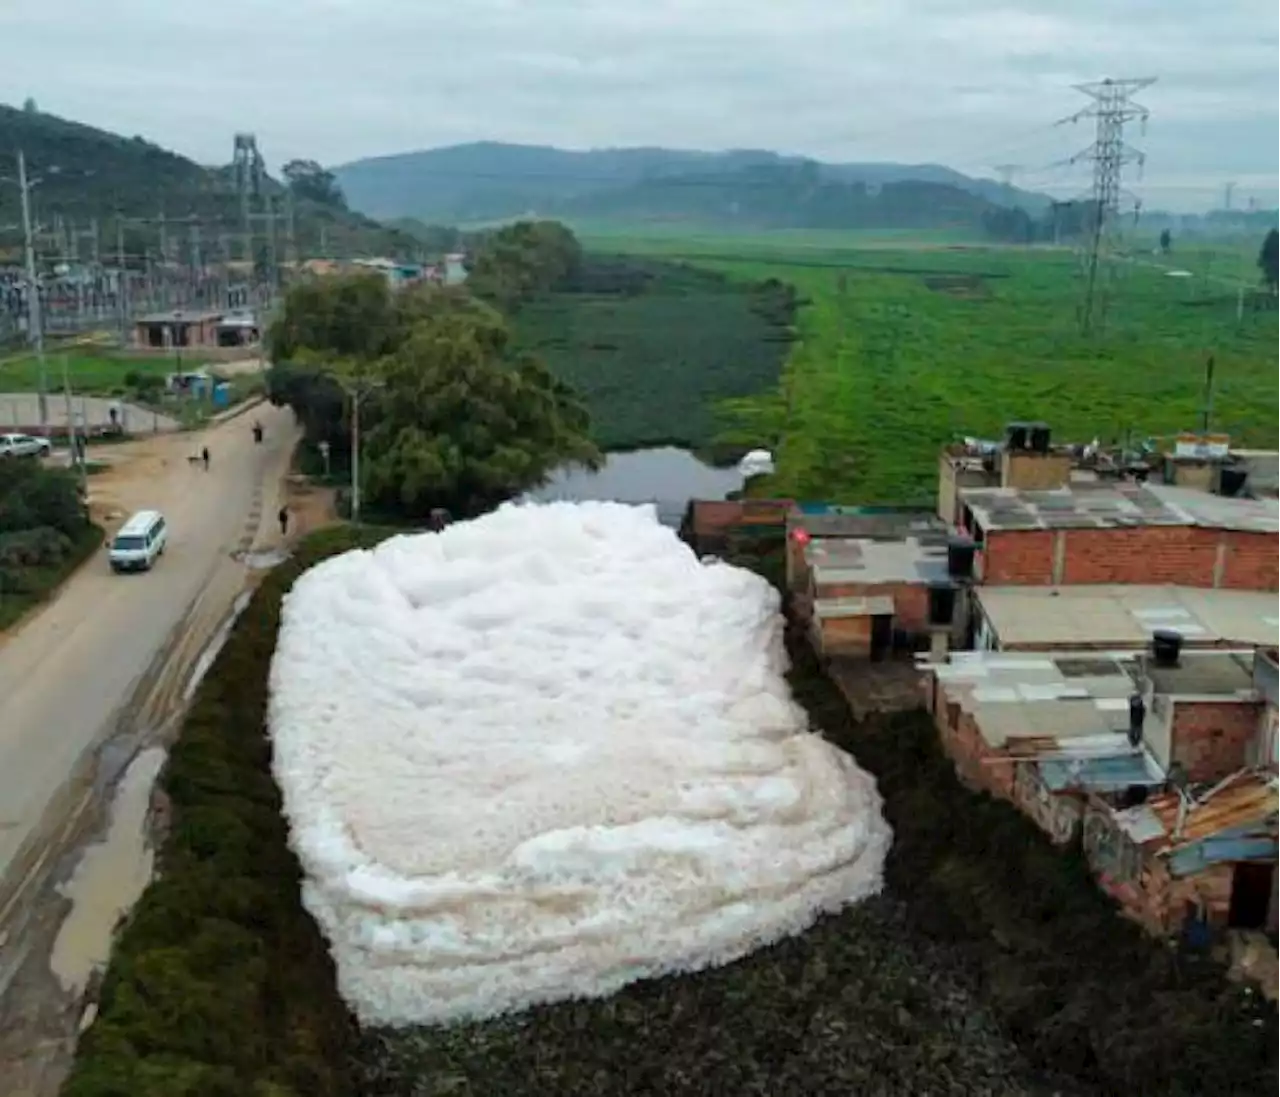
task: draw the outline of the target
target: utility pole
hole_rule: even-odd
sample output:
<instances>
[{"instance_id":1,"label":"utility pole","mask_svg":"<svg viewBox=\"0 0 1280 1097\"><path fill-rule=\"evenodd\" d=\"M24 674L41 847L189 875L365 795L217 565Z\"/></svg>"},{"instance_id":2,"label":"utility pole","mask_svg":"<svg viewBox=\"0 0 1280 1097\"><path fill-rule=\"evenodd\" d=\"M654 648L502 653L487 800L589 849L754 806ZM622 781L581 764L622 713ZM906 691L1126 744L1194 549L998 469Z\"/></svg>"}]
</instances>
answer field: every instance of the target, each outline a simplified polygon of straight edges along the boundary
<instances>
[{"instance_id":1,"label":"utility pole","mask_svg":"<svg viewBox=\"0 0 1280 1097\"><path fill-rule=\"evenodd\" d=\"M1106 293L1099 285L1099 268L1103 262L1113 265L1113 234L1119 211L1122 170L1127 163L1136 163L1141 169L1146 156L1124 142L1124 125L1138 119L1144 127L1150 112L1131 98L1136 92L1155 83L1155 77L1130 79L1110 79L1074 86L1093 101L1091 105L1062 120L1058 124L1073 123L1089 117L1096 119L1096 137L1092 144L1069 159L1069 165L1086 160L1093 162L1092 223L1085 267L1085 293L1080 314L1081 330L1088 335L1105 325Z\"/></svg>"},{"instance_id":2,"label":"utility pole","mask_svg":"<svg viewBox=\"0 0 1280 1097\"><path fill-rule=\"evenodd\" d=\"M1209 355L1206 361L1205 370L1204 393L1204 403L1202 413L1202 433L1209 434L1212 419L1213 407L1214 381L1215 359L1213 355Z\"/></svg>"},{"instance_id":3,"label":"utility pole","mask_svg":"<svg viewBox=\"0 0 1280 1097\"><path fill-rule=\"evenodd\" d=\"M21 198L21 211L24 241L25 262L28 290L27 310L28 320L28 336L34 346L38 363L39 379L38 401L40 421L43 434L47 437L49 433L48 408L48 384L39 283L37 278L30 196L30 188L37 182L28 179L24 154L20 149L17 154L18 182Z\"/></svg>"},{"instance_id":4,"label":"utility pole","mask_svg":"<svg viewBox=\"0 0 1280 1097\"><path fill-rule=\"evenodd\" d=\"M160 260L162 267L168 264L169 256L166 218L163 208L159 214L158 222L159 226L159 244Z\"/></svg>"}]
</instances>

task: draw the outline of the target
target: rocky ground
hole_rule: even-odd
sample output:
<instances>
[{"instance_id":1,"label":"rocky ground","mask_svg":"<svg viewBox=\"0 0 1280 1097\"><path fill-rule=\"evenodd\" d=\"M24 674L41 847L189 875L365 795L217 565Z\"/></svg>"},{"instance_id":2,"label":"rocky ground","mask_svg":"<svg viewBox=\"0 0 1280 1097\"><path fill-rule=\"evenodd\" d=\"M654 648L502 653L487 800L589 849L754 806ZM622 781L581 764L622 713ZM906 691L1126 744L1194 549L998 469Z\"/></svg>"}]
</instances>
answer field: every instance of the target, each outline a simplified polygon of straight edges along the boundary
<instances>
[{"instance_id":1,"label":"rocky ground","mask_svg":"<svg viewBox=\"0 0 1280 1097\"><path fill-rule=\"evenodd\" d=\"M808 933L722 969L638 984L605 1001L568 1003L478 1025L367 1034L361 1052L362 1093L372 1097L448 1094L463 1097L644 1097L689 1097L724 1094L781 1097L822 1094L1036 1097L1084 1095L1067 1083L1037 1075L985 1009L969 977L951 950L914 930L903 902L886 894L821 923Z\"/></svg>"}]
</instances>

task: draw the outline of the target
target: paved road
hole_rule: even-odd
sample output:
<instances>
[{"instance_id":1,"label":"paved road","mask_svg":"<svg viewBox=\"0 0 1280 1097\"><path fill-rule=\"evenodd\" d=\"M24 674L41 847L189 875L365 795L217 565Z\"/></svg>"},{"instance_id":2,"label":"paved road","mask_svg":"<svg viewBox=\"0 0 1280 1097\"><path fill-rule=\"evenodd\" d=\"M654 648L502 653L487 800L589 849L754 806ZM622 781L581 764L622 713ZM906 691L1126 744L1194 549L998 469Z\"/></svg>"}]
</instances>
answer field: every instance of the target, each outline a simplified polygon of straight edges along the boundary
<instances>
[{"instance_id":1,"label":"paved road","mask_svg":"<svg viewBox=\"0 0 1280 1097\"><path fill-rule=\"evenodd\" d=\"M117 509L156 506L166 514L171 534L166 554L151 573L114 576L101 552L68 583L54 603L0 644L0 881L11 874L23 844L35 839L46 807L54 801L75 766L107 732L206 584L217 578L218 598L224 598L231 553L256 531L251 515L265 509L263 531L273 529L276 490L296 436L289 412L265 407L254 413L266 427L266 442L253 445L247 415L198 435L156 438L142 478L104 486ZM185 458L205 443L213 456L208 473Z\"/></svg>"},{"instance_id":2,"label":"paved road","mask_svg":"<svg viewBox=\"0 0 1280 1097\"><path fill-rule=\"evenodd\" d=\"M0 430L30 429L39 423L39 402L37 394L9 393L0 395ZM132 404L119 404L122 409L125 429L136 434L177 430L180 425L173 417L155 413ZM73 412L91 426L105 426L111 422L109 408L119 402L102 397L74 396L73 401ZM49 421L52 427L65 427L67 420L65 400L61 394L51 394L48 398Z\"/></svg>"}]
</instances>

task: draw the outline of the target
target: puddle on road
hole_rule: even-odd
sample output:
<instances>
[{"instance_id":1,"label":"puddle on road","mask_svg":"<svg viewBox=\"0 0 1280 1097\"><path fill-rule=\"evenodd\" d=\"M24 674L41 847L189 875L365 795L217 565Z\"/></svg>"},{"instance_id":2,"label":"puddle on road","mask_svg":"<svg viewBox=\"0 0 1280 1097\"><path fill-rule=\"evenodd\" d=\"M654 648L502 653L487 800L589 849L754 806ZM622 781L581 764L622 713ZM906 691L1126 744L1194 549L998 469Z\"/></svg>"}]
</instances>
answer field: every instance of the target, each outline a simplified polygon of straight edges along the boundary
<instances>
[{"instance_id":1,"label":"puddle on road","mask_svg":"<svg viewBox=\"0 0 1280 1097\"><path fill-rule=\"evenodd\" d=\"M108 830L103 840L85 850L70 880L59 889L71 903L71 910L61 926L50 956L50 968L66 993L80 997L94 972L109 960L117 923L132 909L151 879L155 853L148 845L146 824L153 788L167 755L165 749L153 746L138 753L121 777L112 800ZM234 624L249 602L252 592L243 592L236 600L229 614L197 659L183 693L184 704L189 702L226 642Z\"/></svg>"},{"instance_id":2,"label":"puddle on road","mask_svg":"<svg viewBox=\"0 0 1280 1097\"><path fill-rule=\"evenodd\" d=\"M204 648L195 662L190 676L183 690L183 703L188 704L228 639L237 620L248 604L253 594L249 591L243 591L236 599L230 612L208 645Z\"/></svg>"},{"instance_id":3,"label":"puddle on road","mask_svg":"<svg viewBox=\"0 0 1280 1097\"><path fill-rule=\"evenodd\" d=\"M155 853L147 845L146 824L152 788L167 754L159 747L143 750L128 767L112 801L108 831L104 839L86 850L70 880L59 890L72 902L71 910L60 929L50 957L50 968L67 994L81 995L94 971L105 964L109 958L116 925L138 899L150 880Z\"/></svg>"}]
</instances>

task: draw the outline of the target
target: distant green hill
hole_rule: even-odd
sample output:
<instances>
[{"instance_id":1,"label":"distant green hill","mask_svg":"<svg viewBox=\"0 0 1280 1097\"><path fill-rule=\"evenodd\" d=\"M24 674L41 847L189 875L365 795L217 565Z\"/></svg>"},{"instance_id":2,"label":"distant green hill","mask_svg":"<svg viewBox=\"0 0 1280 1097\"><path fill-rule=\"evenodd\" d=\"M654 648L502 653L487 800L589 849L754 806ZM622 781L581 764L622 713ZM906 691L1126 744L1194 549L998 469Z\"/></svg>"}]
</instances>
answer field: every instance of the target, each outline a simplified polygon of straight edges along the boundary
<instances>
[{"instance_id":1,"label":"distant green hill","mask_svg":"<svg viewBox=\"0 0 1280 1097\"><path fill-rule=\"evenodd\" d=\"M42 180L32 191L36 215L47 229L59 218L84 234L97 219L103 252L114 250L116 212L127 218L173 219L197 217L205 251L217 247L219 234L235 235L241 231L240 207L230 167L208 168L138 137L125 137L34 110L18 109L0 103L0 175L15 176L17 150L23 150L30 174ZM295 237L301 255L411 254L419 246L407 234L390 229L362 214L302 199L294 204ZM13 229L21 219L17 187L0 185L0 258L22 242ZM157 247L160 226L133 224L128 227L128 251L132 254ZM265 184L270 191L283 196L283 186L273 179ZM172 238L185 231L173 224L166 229Z\"/></svg>"},{"instance_id":2,"label":"distant green hill","mask_svg":"<svg viewBox=\"0 0 1280 1097\"><path fill-rule=\"evenodd\" d=\"M987 207L1018 204L1034 214L1049 206L1047 196L969 177L941 165L863 164L825 164L762 150L715 152L643 148L576 151L487 141L362 160L332 168L353 207L378 217L413 217L427 222L466 223L534 214L566 218L604 216L626 219L669 218L739 224L744 207L764 225L855 228L865 222L884 228L944 227L958 215L973 222ZM876 191L895 190L884 200L876 199ZM943 209L931 214L929 204L941 202ZM895 189L908 183L919 189Z\"/></svg>"}]
</instances>

